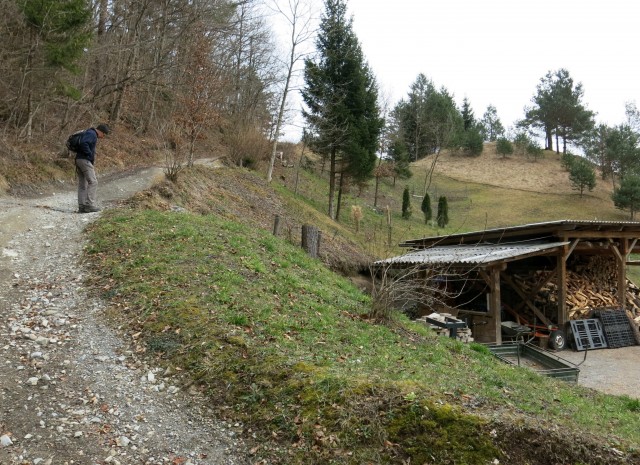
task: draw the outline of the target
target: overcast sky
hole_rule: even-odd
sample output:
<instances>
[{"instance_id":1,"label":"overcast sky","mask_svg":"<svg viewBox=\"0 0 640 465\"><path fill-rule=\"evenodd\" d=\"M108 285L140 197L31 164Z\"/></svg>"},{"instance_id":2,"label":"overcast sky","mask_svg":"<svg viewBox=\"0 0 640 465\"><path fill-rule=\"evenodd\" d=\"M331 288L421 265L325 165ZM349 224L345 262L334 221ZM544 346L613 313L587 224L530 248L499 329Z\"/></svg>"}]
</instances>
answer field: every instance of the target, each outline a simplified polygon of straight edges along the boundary
<instances>
[{"instance_id":1,"label":"overcast sky","mask_svg":"<svg viewBox=\"0 0 640 465\"><path fill-rule=\"evenodd\" d=\"M460 106L464 97L468 98L476 117L481 118L489 104L494 105L505 129L524 116L523 107L530 104L540 79L549 71L566 68L576 83L581 82L584 90L583 103L597 114L596 121L613 125L620 124L625 120L624 105L628 100L640 104L640 1L626 0L595 1L591 0L437 0L347 0L348 9L353 16L353 27L366 58L378 81L381 93L390 95L392 105L405 96L419 73L425 74L437 87L446 87ZM317 9L323 12L323 1L317 0Z\"/></svg>"}]
</instances>

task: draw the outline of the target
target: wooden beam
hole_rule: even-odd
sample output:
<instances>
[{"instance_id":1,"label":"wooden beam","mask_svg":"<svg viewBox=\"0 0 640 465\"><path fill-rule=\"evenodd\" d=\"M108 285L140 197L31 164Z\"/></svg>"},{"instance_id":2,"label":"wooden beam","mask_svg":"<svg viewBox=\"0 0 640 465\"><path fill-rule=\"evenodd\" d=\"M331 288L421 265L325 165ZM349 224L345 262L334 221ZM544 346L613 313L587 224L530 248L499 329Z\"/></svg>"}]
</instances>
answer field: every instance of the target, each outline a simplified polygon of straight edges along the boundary
<instances>
[{"instance_id":1,"label":"wooden beam","mask_svg":"<svg viewBox=\"0 0 640 465\"><path fill-rule=\"evenodd\" d=\"M627 232L619 231L602 231L587 230L583 231L570 231L564 232L562 236L568 239L575 238L586 238L591 239L602 238L606 239L615 238L626 238L630 239L637 238L639 235L638 231L631 231Z\"/></svg>"},{"instance_id":2,"label":"wooden beam","mask_svg":"<svg viewBox=\"0 0 640 465\"><path fill-rule=\"evenodd\" d=\"M559 328L564 330L564 327L569 320L566 306L567 288L567 273L566 260L562 257L558 257L556 270L557 282L556 280L557 290L557 320Z\"/></svg>"},{"instance_id":3,"label":"wooden beam","mask_svg":"<svg viewBox=\"0 0 640 465\"><path fill-rule=\"evenodd\" d=\"M523 301L534 313L547 327L552 324L541 311L535 307L535 306L531 301L529 296L511 279L512 278L505 273L502 273L501 277L508 285L514 289L523 300ZM537 290L531 295L533 296L537 294Z\"/></svg>"},{"instance_id":4,"label":"wooden beam","mask_svg":"<svg viewBox=\"0 0 640 465\"><path fill-rule=\"evenodd\" d=\"M632 252L635 247L638 240L636 237L634 240L633 238L631 245L629 245L627 249L626 259L628 262L630 256Z\"/></svg>"},{"instance_id":5,"label":"wooden beam","mask_svg":"<svg viewBox=\"0 0 640 465\"><path fill-rule=\"evenodd\" d=\"M566 262L571 254L574 250L580 241L580 239L574 239L574 240L568 250L569 251L564 251L564 261Z\"/></svg>"},{"instance_id":6,"label":"wooden beam","mask_svg":"<svg viewBox=\"0 0 640 465\"><path fill-rule=\"evenodd\" d=\"M478 273L483 279L489 288L491 288L492 284L492 277L488 274L486 270L482 269L480 269L479 268Z\"/></svg>"},{"instance_id":7,"label":"wooden beam","mask_svg":"<svg viewBox=\"0 0 640 465\"><path fill-rule=\"evenodd\" d=\"M528 298L534 297L538 293L542 287L550 281L552 277L557 273L555 269L544 275L543 275L539 282L535 286L529 293ZM517 312L525 305L525 301L521 301L513 310Z\"/></svg>"},{"instance_id":8,"label":"wooden beam","mask_svg":"<svg viewBox=\"0 0 640 465\"><path fill-rule=\"evenodd\" d=\"M501 273L500 269L497 267L491 270L491 284L490 289L491 291L489 301L489 312L490 318L487 324L491 325L491 329L495 335L495 340L496 344L502 344L501 329L501 300L500 279Z\"/></svg>"},{"instance_id":9,"label":"wooden beam","mask_svg":"<svg viewBox=\"0 0 640 465\"><path fill-rule=\"evenodd\" d=\"M628 253L628 240L622 239L620 245L622 249L621 251L614 245L611 247L617 259L617 272L618 300L619 304L622 308L626 308L626 260Z\"/></svg>"}]
</instances>

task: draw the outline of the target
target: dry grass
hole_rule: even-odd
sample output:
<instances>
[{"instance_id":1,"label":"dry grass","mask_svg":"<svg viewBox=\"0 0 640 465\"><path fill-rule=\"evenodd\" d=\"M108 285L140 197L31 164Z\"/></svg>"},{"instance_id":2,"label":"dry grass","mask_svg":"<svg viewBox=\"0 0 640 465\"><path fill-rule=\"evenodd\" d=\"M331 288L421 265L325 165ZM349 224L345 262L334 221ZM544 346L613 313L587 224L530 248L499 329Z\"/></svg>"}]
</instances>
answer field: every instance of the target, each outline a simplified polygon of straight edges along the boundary
<instances>
[{"instance_id":1,"label":"dry grass","mask_svg":"<svg viewBox=\"0 0 640 465\"><path fill-rule=\"evenodd\" d=\"M459 157L444 153L439 158L429 191L432 199L444 194L448 197L451 222L448 228L436 232L440 234L565 219L617 221L625 221L629 219L628 213L615 208L611 199L612 185L598 178L596 187L593 192L586 192L581 198L577 191L572 190L567 172L560 166L560 155L547 151L541 159L535 162L518 157L502 158L497 155L493 144L487 144L482 155L476 158ZM425 173L431 162L428 158L413 164L414 176L411 181L416 193L422 194L425 184Z\"/></svg>"},{"instance_id":2,"label":"dry grass","mask_svg":"<svg viewBox=\"0 0 640 465\"><path fill-rule=\"evenodd\" d=\"M477 157L463 157L453 155L447 151L442 153L436 167L436 173L461 181L470 182L508 189L520 190L545 194L576 195L576 191L572 190L568 178L568 174L561 166L560 161L561 155L550 151L545 151L543 157L536 161L530 161L518 156L513 156L504 158L497 154L495 148L495 143L487 143L482 154ZM598 182L594 191L585 193L585 196L593 197L610 202L612 187L610 183L603 182L598 175ZM430 161L426 159L416 163L417 168L423 166Z\"/></svg>"}]
</instances>

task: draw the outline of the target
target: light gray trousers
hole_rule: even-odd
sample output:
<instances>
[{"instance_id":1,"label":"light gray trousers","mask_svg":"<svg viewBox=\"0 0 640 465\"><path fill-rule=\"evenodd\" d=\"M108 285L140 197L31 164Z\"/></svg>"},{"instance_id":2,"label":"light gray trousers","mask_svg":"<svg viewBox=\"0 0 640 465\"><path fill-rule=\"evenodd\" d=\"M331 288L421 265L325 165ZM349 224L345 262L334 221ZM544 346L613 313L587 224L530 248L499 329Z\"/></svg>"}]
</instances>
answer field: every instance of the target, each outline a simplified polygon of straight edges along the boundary
<instances>
[{"instance_id":1,"label":"light gray trousers","mask_svg":"<svg viewBox=\"0 0 640 465\"><path fill-rule=\"evenodd\" d=\"M78 201L79 207L97 207L96 200L97 184L97 180L94 167L92 163L85 159L75 159L76 171L78 178Z\"/></svg>"}]
</instances>

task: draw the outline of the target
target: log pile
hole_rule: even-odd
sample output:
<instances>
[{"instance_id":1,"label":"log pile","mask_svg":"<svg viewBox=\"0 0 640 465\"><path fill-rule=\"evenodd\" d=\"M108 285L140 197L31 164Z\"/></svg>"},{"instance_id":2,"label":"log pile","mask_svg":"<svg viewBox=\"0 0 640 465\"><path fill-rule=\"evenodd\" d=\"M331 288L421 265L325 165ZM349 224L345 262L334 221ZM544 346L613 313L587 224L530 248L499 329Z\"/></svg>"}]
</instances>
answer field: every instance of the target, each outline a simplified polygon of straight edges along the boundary
<instances>
[{"instance_id":1,"label":"log pile","mask_svg":"<svg viewBox=\"0 0 640 465\"><path fill-rule=\"evenodd\" d=\"M572 320L591 318L595 309L604 308L620 307L617 290L617 272L615 259L611 257L594 256L583 262L573 266L571 270L567 270L567 293L565 302L569 317ZM557 284L554 277L537 292L534 304L539 308L548 308L553 312L557 305ZM636 326L640 326L640 289L633 283L627 280L627 315L635 322ZM514 280L526 293L530 293L536 282L543 280L547 272L537 271L528 276L514 276Z\"/></svg>"}]
</instances>

